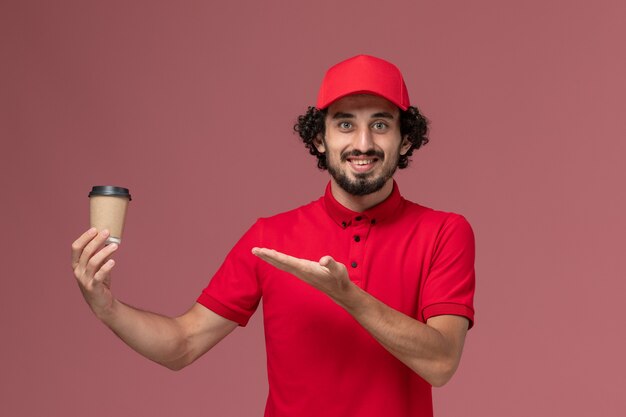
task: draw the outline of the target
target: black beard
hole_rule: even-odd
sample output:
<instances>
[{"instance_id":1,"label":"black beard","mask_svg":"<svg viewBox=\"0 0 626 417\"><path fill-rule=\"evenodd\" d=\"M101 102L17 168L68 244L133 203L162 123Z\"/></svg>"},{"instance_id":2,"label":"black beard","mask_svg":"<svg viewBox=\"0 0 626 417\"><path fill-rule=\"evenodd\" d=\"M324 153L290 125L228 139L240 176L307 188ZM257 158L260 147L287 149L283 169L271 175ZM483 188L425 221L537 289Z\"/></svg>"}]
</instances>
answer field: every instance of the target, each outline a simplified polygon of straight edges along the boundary
<instances>
[{"instance_id":1,"label":"black beard","mask_svg":"<svg viewBox=\"0 0 626 417\"><path fill-rule=\"evenodd\" d=\"M330 162L326 154L327 169L338 185L349 194L356 196L364 196L379 191L394 174L398 165L398 161L394 164L377 178L368 179L373 175L369 173L361 174L355 174L356 180L352 180L345 174L334 167ZM348 156L375 156L382 162L384 158L384 153L371 150L364 153L356 150L341 155L341 161L345 162Z\"/></svg>"}]
</instances>

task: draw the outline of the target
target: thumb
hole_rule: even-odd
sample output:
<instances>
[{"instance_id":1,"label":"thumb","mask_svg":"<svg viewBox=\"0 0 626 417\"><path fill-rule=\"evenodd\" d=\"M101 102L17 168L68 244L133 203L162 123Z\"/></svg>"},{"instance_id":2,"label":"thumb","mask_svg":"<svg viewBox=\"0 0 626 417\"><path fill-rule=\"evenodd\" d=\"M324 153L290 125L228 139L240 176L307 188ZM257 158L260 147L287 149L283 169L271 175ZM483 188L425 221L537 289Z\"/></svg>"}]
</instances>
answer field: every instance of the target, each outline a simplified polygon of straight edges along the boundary
<instances>
[{"instance_id":1,"label":"thumb","mask_svg":"<svg viewBox=\"0 0 626 417\"><path fill-rule=\"evenodd\" d=\"M337 262L330 256L325 256L320 259L319 264L324 267L328 268L331 273L337 273L341 271L343 265L341 263Z\"/></svg>"}]
</instances>

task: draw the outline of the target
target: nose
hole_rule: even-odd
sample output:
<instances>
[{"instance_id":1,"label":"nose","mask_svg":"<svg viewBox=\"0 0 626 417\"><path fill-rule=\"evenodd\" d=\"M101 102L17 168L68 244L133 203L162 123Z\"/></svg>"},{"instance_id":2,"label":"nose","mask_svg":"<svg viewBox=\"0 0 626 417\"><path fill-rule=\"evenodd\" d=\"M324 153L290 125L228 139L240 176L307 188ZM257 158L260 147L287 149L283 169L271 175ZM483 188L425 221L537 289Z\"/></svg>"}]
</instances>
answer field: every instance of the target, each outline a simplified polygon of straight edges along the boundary
<instances>
[{"instance_id":1,"label":"nose","mask_svg":"<svg viewBox=\"0 0 626 417\"><path fill-rule=\"evenodd\" d=\"M372 133L368 127L362 127L357 130L354 141L353 145L355 150L360 151L364 153L374 148L373 139Z\"/></svg>"}]
</instances>

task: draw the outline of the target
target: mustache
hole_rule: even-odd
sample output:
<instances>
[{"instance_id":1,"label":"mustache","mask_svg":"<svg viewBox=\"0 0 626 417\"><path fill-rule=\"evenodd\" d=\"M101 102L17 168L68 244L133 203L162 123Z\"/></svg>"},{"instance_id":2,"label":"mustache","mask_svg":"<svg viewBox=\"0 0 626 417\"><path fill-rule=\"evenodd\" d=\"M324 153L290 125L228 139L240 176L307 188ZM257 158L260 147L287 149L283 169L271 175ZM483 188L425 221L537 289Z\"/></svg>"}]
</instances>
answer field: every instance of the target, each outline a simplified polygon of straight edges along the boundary
<instances>
[{"instance_id":1,"label":"mustache","mask_svg":"<svg viewBox=\"0 0 626 417\"><path fill-rule=\"evenodd\" d=\"M363 156L372 157L376 157L379 159L384 159L384 153L381 151L379 151L372 149L369 150L365 152L363 152L356 150L348 151L341 154L341 161L344 162L350 157L356 157Z\"/></svg>"}]
</instances>

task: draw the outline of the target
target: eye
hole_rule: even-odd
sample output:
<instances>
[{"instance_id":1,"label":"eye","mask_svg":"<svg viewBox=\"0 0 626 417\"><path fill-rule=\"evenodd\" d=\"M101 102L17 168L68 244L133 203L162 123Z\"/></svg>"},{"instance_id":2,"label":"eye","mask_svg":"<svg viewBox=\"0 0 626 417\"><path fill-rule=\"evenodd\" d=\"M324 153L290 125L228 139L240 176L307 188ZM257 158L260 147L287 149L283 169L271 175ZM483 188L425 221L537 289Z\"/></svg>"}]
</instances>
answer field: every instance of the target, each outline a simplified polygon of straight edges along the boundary
<instances>
[{"instance_id":1,"label":"eye","mask_svg":"<svg viewBox=\"0 0 626 417\"><path fill-rule=\"evenodd\" d=\"M376 130L385 130L388 126L387 124L381 121L380 121L372 123L372 127Z\"/></svg>"},{"instance_id":2,"label":"eye","mask_svg":"<svg viewBox=\"0 0 626 417\"><path fill-rule=\"evenodd\" d=\"M340 129L347 130L351 128L352 128L352 124L350 122L346 121L343 121L338 123L338 126Z\"/></svg>"}]
</instances>

